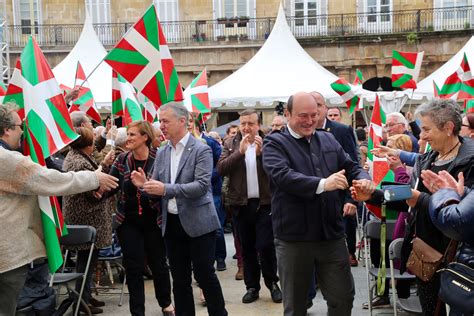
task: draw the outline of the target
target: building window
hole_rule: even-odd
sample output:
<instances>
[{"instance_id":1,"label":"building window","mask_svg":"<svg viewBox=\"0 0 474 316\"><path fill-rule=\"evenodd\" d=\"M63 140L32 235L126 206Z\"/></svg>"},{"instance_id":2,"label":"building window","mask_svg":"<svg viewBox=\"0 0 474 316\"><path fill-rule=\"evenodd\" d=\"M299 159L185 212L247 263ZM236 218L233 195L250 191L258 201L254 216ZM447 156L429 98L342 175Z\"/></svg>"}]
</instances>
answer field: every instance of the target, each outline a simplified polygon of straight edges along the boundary
<instances>
[{"instance_id":1,"label":"building window","mask_svg":"<svg viewBox=\"0 0 474 316\"><path fill-rule=\"evenodd\" d=\"M433 16L435 28L437 30L445 30L465 28L467 24L470 28L473 24L473 15L474 13L471 7L471 0L435 0L434 6L435 10Z\"/></svg>"},{"instance_id":2,"label":"building window","mask_svg":"<svg viewBox=\"0 0 474 316\"><path fill-rule=\"evenodd\" d=\"M390 0L367 0L367 8L366 12L368 13L367 21L370 23L377 23L390 22L391 18L391 5Z\"/></svg>"},{"instance_id":3,"label":"building window","mask_svg":"<svg viewBox=\"0 0 474 316\"><path fill-rule=\"evenodd\" d=\"M223 12L222 17L232 17L249 16L249 12L247 4L248 0L222 0L223 4Z\"/></svg>"},{"instance_id":4,"label":"building window","mask_svg":"<svg viewBox=\"0 0 474 316\"><path fill-rule=\"evenodd\" d=\"M155 5L156 5L160 21L160 22L164 21L171 22L179 21L179 11L178 0L154 0Z\"/></svg>"},{"instance_id":5,"label":"building window","mask_svg":"<svg viewBox=\"0 0 474 316\"><path fill-rule=\"evenodd\" d=\"M109 23L111 22L110 5L110 0L86 0L85 3L89 13L91 15L93 24L102 24Z\"/></svg>"},{"instance_id":6,"label":"building window","mask_svg":"<svg viewBox=\"0 0 474 316\"><path fill-rule=\"evenodd\" d=\"M306 22L308 26L309 25L316 25L317 21L316 17L318 14L318 7L317 0L295 0L294 5L295 26L303 26Z\"/></svg>"},{"instance_id":7,"label":"building window","mask_svg":"<svg viewBox=\"0 0 474 316\"><path fill-rule=\"evenodd\" d=\"M22 26L21 34L31 34L32 30L31 26L34 24L36 26L33 33L38 34L38 25L41 20L41 4L40 0L13 0L14 18L14 24Z\"/></svg>"}]
</instances>

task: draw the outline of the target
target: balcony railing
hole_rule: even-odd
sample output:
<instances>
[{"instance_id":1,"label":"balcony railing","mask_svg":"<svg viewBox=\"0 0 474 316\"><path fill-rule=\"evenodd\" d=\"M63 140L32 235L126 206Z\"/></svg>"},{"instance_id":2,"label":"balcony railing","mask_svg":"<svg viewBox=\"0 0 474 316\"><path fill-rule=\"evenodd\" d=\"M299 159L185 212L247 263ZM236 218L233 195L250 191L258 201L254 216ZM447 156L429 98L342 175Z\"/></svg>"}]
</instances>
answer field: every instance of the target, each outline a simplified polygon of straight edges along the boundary
<instances>
[{"instance_id":1,"label":"balcony railing","mask_svg":"<svg viewBox=\"0 0 474 316\"><path fill-rule=\"evenodd\" d=\"M338 36L367 35L454 30L472 29L474 25L474 11L472 6L462 7L431 9L352 14L326 15L295 17L288 17L287 20L296 38L304 38ZM189 45L195 43L201 43L216 44L220 42L229 44L263 40L267 38L275 22L275 18L261 18L249 19L243 17L213 20L184 21L176 22L162 22L163 30L169 43ZM58 24L54 25L39 25L34 27L15 25L8 27L10 47L23 47L33 30L36 35L37 40L40 46L74 46L82 31L83 25L79 24ZM134 23L113 23L111 24L95 24L94 28L99 38L105 46L113 46Z\"/></svg>"}]
</instances>

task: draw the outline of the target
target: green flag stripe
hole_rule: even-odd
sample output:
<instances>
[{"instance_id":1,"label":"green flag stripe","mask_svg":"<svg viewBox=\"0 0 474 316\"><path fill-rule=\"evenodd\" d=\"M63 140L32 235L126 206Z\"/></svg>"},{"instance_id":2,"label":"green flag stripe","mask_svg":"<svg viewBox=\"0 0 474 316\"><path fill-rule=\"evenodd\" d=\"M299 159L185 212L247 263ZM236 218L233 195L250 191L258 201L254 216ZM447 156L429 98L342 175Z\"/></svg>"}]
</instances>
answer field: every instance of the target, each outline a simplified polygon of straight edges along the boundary
<instances>
[{"instance_id":1,"label":"green flag stripe","mask_svg":"<svg viewBox=\"0 0 474 316\"><path fill-rule=\"evenodd\" d=\"M22 93L19 93L15 94L6 95L3 101L4 105L6 102L12 101L16 103L20 108L24 108L24 100L23 95Z\"/></svg>"},{"instance_id":2,"label":"green flag stripe","mask_svg":"<svg viewBox=\"0 0 474 316\"><path fill-rule=\"evenodd\" d=\"M92 92L90 91L89 91L83 95L75 101L74 100L74 104L76 104L81 105L86 103L93 98Z\"/></svg>"},{"instance_id":3,"label":"green flag stripe","mask_svg":"<svg viewBox=\"0 0 474 316\"><path fill-rule=\"evenodd\" d=\"M159 37L157 20L156 13L154 6L151 6L147 11L143 17L144 24L145 26L147 39L155 48L159 50Z\"/></svg>"},{"instance_id":4,"label":"green flag stripe","mask_svg":"<svg viewBox=\"0 0 474 316\"><path fill-rule=\"evenodd\" d=\"M415 67L415 65L413 64L403 56L397 51L393 51L393 58L400 62L402 64L406 67L412 69L416 68Z\"/></svg>"},{"instance_id":5,"label":"green flag stripe","mask_svg":"<svg viewBox=\"0 0 474 316\"><path fill-rule=\"evenodd\" d=\"M166 87L164 84L164 77L162 72L161 71L156 73L155 78L158 89L159 95L161 100L163 104L167 103L168 100Z\"/></svg>"},{"instance_id":6,"label":"green flag stripe","mask_svg":"<svg viewBox=\"0 0 474 316\"><path fill-rule=\"evenodd\" d=\"M31 131L35 136L38 142L41 146L43 153L43 155L45 158L50 156L50 151L49 144L47 136L47 130L46 126L41 118L37 115L35 111L29 111L27 118L29 127ZM29 148L34 148L33 146ZM35 157L37 159L36 154Z\"/></svg>"},{"instance_id":7,"label":"green flag stripe","mask_svg":"<svg viewBox=\"0 0 474 316\"><path fill-rule=\"evenodd\" d=\"M133 122L134 121L139 120L143 120L143 118L140 106L131 100L129 99L128 98L125 102L125 106L127 107L127 110Z\"/></svg>"},{"instance_id":8,"label":"green flag stripe","mask_svg":"<svg viewBox=\"0 0 474 316\"><path fill-rule=\"evenodd\" d=\"M175 99L176 93L178 92L177 90L179 83L179 79L176 70L174 69L170 78L170 82L168 91L168 101L174 101Z\"/></svg>"},{"instance_id":9,"label":"green flag stripe","mask_svg":"<svg viewBox=\"0 0 474 316\"><path fill-rule=\"evenodd\" d=\"M43 225L44 240L45 242L47 255L48 259L48 263L50 271L56 271L62 266L63 260L61 255L61 251L58 239L56 233L56 226L47 215L43 212L41 212L41 217Z\"/></svg>"},{"instance_id":10,"label":"green flag stripe","mask_svg":"<svg viewBox=\"0 0 474 316\"><path fill-rule=\"evenodd\" d=\"M38 79L36 59L35 57L33 41L32 37L30 37L27 44L23 50L20 59L22 67L22 75L30 84L34 86L39 83L39 79Z\"/></svg>"},{"instance_id":11,"label":"green flag stripe","mask_svg":"<svg viewBox=\"0 0 474 316\"><path fill-rule=\"evenodd\" d=\"M359 98L355 97L353 98L352 98L350 103L350 107L349 111L350 110L349 114L352 115L355 110L358 104Z\"/></svg>"},{"instance_id":12,"label":"green flag stripe","mask_svg":"<svg viewBox=\"0 0 474 316\"><path fill-rule=\"evenodd\" d=\"M461 90L473 96L474 96L474 87L472 87L468 85L463 83L461 86Z\"/></svg>"},{"instance_id":13,"label":"green flag stripe","mask_svg":"<svg viewBox=\"0 0 474 316\"><path fill-rule=\"evenodd\" d=\"M206 105L201 102L198 97L197 97L193 95L191 97L192 105L197 108L200 112L201 113L209 113L211 112L210 109L207 108Z\"/></svg>"},{"instance_id":14,"label":"green flag stripe","mask_svg":"<svg viewBox=\"0 0 474 316\"><path fill-rule=\"evenodd\" d=\"M331 86L335 91L345 93L351 90L350 86L343 84L338 83L334 82L336 83L331 83Z\"/></svg>"},{"instance_id":15,"label":"green flag stripe","mask_svg":"<svg viewBox=\"0 0 474 316\"><path fill-rule=\"evenodd\" d=\"M136 51L125 50L120 48L116 48L112 50L111 50L107 56L107 60L115 61L118 62L123 63L125 62L129 64L141 65L145 66L149 61L140 53Z\"/></svg>"},{"instance_id":16,"label":"green flag stripe","mask_svg":"<svg viewBox=\"0 0 474 316\"><path fill-rule=\"evenodd\" d=\"M117 114L119 112L123 110L122 104L122 100L120 98L112 102L112 112L113 114Z\"/></svg>"},{"instance_id":17,"label":"green flag stripe","mask_svg":"<svg viewBox=\"0 0 474 316\"><path fill-rule=\"evenodd\" d=\"M395 87L400 87L407 83L408 82L414 78L412 76L408 74L405 74L400 77L394 82L391 84Z\"/></svg>"},{"instance_id":18,"label":"green flag stripe","mask_svg":"<svg viewBox=\"0 0 474 316\"><path fill-rule=\"evenodd\" d=\"M68 124L68 123L61 113L56 107L50 100L46 100L47 105L51 112L55 121L64 134L70 139L76 139L78 136Z\"/></svg>"}]
</instances>

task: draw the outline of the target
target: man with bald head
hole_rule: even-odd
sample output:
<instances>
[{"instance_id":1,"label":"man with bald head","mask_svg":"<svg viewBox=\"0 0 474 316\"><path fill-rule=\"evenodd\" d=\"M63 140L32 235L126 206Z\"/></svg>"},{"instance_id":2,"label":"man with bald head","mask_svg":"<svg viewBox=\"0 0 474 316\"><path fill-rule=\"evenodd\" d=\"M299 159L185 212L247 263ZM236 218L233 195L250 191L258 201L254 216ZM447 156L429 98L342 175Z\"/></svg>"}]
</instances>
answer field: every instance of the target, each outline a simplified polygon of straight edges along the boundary
<instances>
[{"instance_id":1,"label":"man with bald head","mask_svg":"<svg viewBox=\"0 0 474 316\"><path fill-rule=\"evenodd\" d=\"M357 163L349 158L334 137L329 133L315 130L319 119L317 102L310 94L302 92L294 95L288 100L286 116L288 120L287 128L279 133L273 133L265 138L263 150L263 165L269 177L272 194L272 217L279 274L281 279L284 309L284 315L306 316L306 301L315 265L320 288L327 303L329 315L350 315L354 297L354 283L350 268L344 234L344 224L342 215L343 203L349 183L354 179L366 179L363 183L370 182L369 176Z\"/></svg>"}]
</instances>

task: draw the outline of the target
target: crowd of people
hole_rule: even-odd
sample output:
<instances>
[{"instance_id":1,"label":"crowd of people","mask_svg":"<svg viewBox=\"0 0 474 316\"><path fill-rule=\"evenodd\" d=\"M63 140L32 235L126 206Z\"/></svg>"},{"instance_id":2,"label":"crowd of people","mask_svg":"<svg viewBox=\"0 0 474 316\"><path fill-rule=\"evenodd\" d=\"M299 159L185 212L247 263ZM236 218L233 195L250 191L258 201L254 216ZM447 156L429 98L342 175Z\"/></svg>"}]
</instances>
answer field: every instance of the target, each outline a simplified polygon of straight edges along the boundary
<instances>
[{"instance_id":1,"label":"crowd of people","mask_svg":"<svg viewBox=\"0 0 474 316\"><path fill-rule=\"evenodd\" d=\"M202 131L199 119L177 101L161 106L159 113L160 122L134 121L125 128L117 128L108 120L106 126L94 129L90 120L84 112L71 112L71 119L78 138L42 167L21 153L22 123L14 103L0 106L0 200L3 207L0 213L0 315L14 315L19 293L24 285L29 265L46 258L38 196L62 195L62 207L67 224L92 225L97 231L96 250L92 252L91 267L95 266L100 248L110 246L114 231L120 243L130 297L129 310L132 315L145 315L144 269L150 268L156 299L164 315L195 315L192 280L196 280L209 315L227 315L225 295L216 272L226 270L227 251L224 236L224 225L231 222L237 263L236 280L243 280L242 303L249 304L259 299L262 279L273 302L283 304L283 315L305 315L319 289L327 303L328 315L351 315L355 293L355 285L350 266L357 266L356 249L357 218L364 202L381 206L384 192L376 188L369 175L367 132L364 128L354 129L342 123L341 109L328 107L322 95L317 91L296 93L289 98L284 115L275 116L268 131L264 132L260 115L252 109L241 111L239 125L230 125L223 139L218 133ZM412 197L407 200L387 203L389 208L399 212L395 230L389 240L404 237L403 258L399 268L403 271L415 236L443 254L452 238L461 242L455 259L474 269L473 238L474 211L472 201L474 149L474 114L462 115L458 106L453 100L433 100L419 106L414 115L394 113L387 114L382 145L372 151L374 155L385 158L398 183L412 183ZM438 296L441 283L437 274L429 280L416 279L417 294L425 315L441 315L447 311ZM93 314L102 314L104 303L91 295L93 268L87 273L83 299ZM90 247L77 247L76 268L78 272L85 272ZM412 284L401 282L396 286L399 297L409 297ZM374 298L373 307L390 305L387 286L384 294ZM470 312L450 305L450 315L462 315Z\"/></svg>"}]
</instances>

